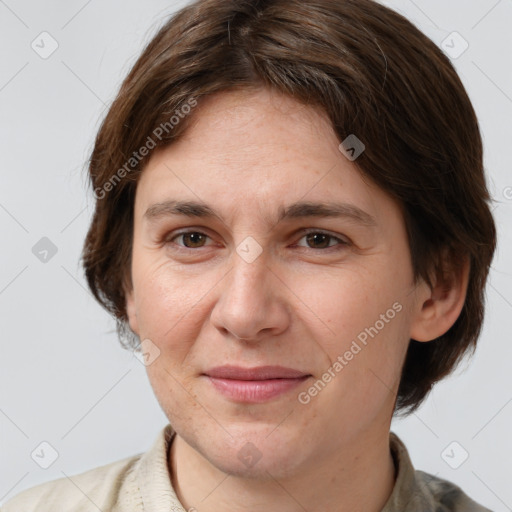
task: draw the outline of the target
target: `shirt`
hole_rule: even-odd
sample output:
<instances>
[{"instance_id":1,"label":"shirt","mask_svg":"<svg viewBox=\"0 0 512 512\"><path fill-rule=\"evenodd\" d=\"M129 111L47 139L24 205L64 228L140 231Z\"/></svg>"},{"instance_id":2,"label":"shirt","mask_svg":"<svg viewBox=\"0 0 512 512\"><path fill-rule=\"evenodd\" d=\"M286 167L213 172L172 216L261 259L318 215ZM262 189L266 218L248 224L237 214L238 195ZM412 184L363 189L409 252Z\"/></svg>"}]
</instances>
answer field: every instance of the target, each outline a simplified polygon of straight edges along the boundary
<instances>
[{"instance_id":1,"label":"shirt","mask_svg":"<svg viewBox=\"0 0 512 512\"><path fill-rule=\"evenodd\" d=\"M170 444L175 434L169 423L160 432L152 447L145 453L129 457L82 473L41 484L21 492L3 506L1 512L99 512L190 512L194 510L186 511L178 499L172 485L168 467L167 456ZM390 431L390 449L397 469L395 483L391 495L381 512L492 512L470 499L457 485L421 471L414 470L406 447L396 434Z\"/></svg>"}]
</instances>

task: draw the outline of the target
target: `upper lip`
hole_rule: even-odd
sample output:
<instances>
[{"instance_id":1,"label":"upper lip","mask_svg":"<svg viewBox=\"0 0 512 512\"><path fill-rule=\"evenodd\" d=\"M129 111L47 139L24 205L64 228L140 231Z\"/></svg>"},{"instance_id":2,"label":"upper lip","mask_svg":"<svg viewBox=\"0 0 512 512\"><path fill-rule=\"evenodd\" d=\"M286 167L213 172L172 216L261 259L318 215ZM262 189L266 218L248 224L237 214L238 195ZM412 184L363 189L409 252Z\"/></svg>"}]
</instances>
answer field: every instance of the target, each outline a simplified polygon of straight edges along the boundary
<instances>
[{"instance_id":1,"label":"upper lip","mask_svg":"<svg viewBox=\"0 0 512 512\"><path fill-rule=\"evenodd\" d=\"M246 368L230 365L226 365L207 370L204 374L210 377L223 379L244 380L256 380L279 379L292 379L299 378L309 375L302 371L290 368L279 366L263 366L250 368Z\"/></svg>"}]
</instances>

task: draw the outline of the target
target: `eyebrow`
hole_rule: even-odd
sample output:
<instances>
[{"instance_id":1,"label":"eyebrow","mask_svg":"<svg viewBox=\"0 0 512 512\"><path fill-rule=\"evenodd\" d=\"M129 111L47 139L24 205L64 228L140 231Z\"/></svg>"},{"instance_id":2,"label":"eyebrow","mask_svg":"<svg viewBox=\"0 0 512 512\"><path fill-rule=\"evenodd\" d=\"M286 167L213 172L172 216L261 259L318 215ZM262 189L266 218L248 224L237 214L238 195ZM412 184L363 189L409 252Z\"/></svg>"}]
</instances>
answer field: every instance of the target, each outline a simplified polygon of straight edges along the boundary
<instances>
[{"instance_id":1,"label":"eyebrow","mask_svg":"<svg viewBox=\"0 0 512 512\"><path fill-rule=\"evenodd\" d=\"M299 201L286 206L280 206L276 222L289 219L320 217L341 218L347 218L368 227L373 227L377 225L376 219L365 211L354 205L347 203L317 202ZM144 217L151 221L163 217L176 215L199 218L215 218L224 222L221 216L211 207L205 203L197 201L186 201L168 200L151 205L144 214Z\"/></svg>"}]
</instances>

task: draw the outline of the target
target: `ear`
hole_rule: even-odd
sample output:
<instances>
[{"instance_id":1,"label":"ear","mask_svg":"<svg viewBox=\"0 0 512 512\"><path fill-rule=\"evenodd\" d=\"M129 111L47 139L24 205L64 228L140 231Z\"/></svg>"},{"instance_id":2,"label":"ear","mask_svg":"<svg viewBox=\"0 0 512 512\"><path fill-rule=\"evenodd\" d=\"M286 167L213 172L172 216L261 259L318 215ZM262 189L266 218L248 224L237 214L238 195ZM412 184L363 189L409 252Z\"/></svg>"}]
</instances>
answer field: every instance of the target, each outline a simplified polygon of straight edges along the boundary
<instances>
[{"instance_id":1,"label":"ear","mask_svg":"<svg viewBox=\"0 0 512 512\"><path fill-rule=\"evenodd\" d=\"M461 312L465 302L469 278L470 263L468 257L456 258L445 251L442 256L441 268L431 281L432 287L423 280L417 295L418 299L417 310L412 323L410 337L416 341L425 342L431 341L446 333L455 323Z\"/></svg>"},{"instance_id":2,"label":"ear","mask_svg":"<svg viewBox=\"0 0 512 512\"><path fill-rule=\"evenodd\" d=\"M134 295L133 287L127 288L126 286L125 291L125 296L126 312L128 319L129 325L131 329L135 334L139 335L138 327L138 323Z\"/></svg>"}]
</instances>

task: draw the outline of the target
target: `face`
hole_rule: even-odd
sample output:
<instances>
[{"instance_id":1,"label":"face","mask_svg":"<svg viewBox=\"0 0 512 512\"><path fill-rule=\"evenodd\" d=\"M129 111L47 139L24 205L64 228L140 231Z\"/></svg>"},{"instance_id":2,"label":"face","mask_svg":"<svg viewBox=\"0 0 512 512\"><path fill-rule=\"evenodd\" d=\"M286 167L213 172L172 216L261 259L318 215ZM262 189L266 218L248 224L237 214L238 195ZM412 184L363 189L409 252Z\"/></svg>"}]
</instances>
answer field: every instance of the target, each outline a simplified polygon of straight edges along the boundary
<instances>
[{"instance_id":1,"label":"face","mask_svg":"<svg viewBox=\"0 0 512 512\"><path fill-rule=\"evenodd\" d=\"M194 122L180 141L153 154L142 174L136 192L131 289L126 297L130 324L149 352L147 371L154 393L178 436L214 466L229 473L255 476L289 474L350 446L388 434L399 376L418 306L404 222L399 204L361 175L356 166L338 150L339 142L327 119L314 108L303 106L289 98L264 90L251 93L222 93L211 97L194 111Z\"/></svg>"}]
</instances>

